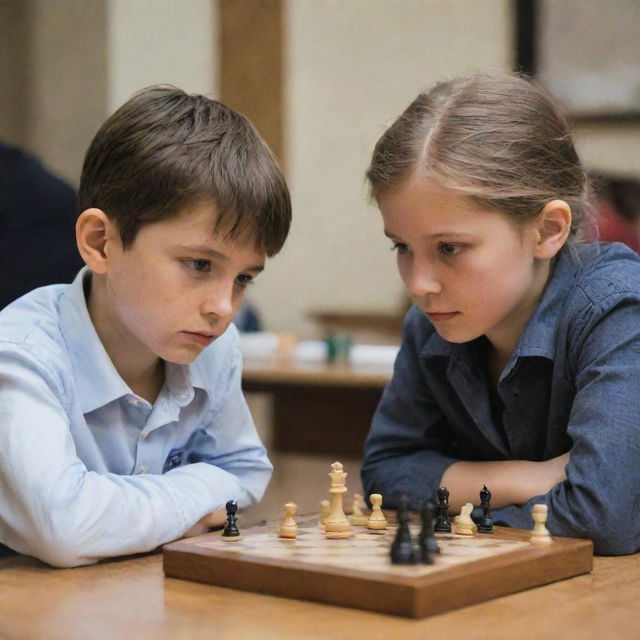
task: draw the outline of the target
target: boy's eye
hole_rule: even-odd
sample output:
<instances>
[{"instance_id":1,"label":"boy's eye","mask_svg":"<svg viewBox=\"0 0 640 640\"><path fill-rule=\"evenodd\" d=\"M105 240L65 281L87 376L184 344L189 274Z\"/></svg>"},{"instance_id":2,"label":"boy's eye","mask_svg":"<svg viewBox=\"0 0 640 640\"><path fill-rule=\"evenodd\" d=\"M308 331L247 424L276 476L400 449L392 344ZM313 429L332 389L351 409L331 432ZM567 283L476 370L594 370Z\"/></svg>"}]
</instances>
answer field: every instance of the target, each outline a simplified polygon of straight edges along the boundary
<instances>
[{"instance_id":1,"label":"boy's eye","mask_svg":"<svg viewBox=\"0 0 640 640\"><path fill-rule=\"evenodd\" d=\"M445 242L440 242L438 245L439 252L448 257L452 257L458 255L462 250L462 245L449 243Z\"/></svg>"},{"instance_id":2,"label":"boy's eye","mask_svg":"<svg viewBox=\"0 0 640 640\"><path fill-rule=\"evenodd\" d=\"M192 260L185 260L186 264L194 271L199 272L209 272L211 269L211 264L209 260L199 259Z\"/></svg>"},{"instance_id":3,"label":"boy's eye","mask_svg":"<svg viewBox=\"0 0 640 640\"><path fill-rule=\"evenodd\" d=\"M396 251L400 254L407 254L409 250L408 245L401 243L395 242L397 243L394 243L391 249L392 251Z\"/></svg>"},{"instance_id":4,"label":"boy's eye","mask_svg":"<svg viewBox=\"0 0 640 640\"><path fill-rule=\"evenodd\" d=\"M239 287L243 289L253 283L254 278L251 276L247 274L239 274L241 275L237 276L236 281Z\"/></svg>"}]
</instances>

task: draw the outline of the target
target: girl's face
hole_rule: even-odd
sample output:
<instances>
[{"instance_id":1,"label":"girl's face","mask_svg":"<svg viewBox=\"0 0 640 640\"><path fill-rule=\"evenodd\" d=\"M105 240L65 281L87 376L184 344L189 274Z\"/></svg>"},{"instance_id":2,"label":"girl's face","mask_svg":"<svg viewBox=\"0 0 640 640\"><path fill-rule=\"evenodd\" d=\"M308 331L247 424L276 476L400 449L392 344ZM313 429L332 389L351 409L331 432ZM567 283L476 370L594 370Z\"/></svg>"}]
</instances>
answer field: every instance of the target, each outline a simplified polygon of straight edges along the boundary
<instances>
[{"instance_id":1,"label":"girl's face","mask_svg":"<svg viewBox=\"0 0 640 640\"><path fill-rule=\"evenodd\" d=\"M501 211L480 209L465 197L429 179L412 178L406 183L379 198L379 205L384 221L385 233L394 243L399 271L415 306L421 309L444 339L456 343L467 342L485 334L500 356L509 357L519 336L540 298L549 275L549 261L535 258L535 250L541 236L534 224L524 227L513 222Z\"/></svg>"}]
</instances>

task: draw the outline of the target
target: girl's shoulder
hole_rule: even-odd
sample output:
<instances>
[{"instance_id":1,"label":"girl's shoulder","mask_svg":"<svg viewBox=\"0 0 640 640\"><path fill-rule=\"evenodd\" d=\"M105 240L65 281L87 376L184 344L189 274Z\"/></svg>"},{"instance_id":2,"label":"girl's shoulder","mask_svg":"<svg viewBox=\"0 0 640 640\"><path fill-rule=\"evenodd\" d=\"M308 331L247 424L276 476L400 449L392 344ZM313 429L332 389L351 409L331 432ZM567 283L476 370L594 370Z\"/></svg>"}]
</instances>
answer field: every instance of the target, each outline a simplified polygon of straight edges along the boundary
<instances>
[{"instance_id":1,"label":"girl's shoulder","mask_svg":"<svg viewBox=\"0 0 640 640\"><path fill-rule=\"evenodd\" d=\"M569 256L574 268L573 274L575 286L574 291L578 297L584 297L592 303L598 303L606 300L620 297L640 299L640 256L621 243L591 243L584 245L577 245L569 251Z\"/></svg>"}]
</instances>

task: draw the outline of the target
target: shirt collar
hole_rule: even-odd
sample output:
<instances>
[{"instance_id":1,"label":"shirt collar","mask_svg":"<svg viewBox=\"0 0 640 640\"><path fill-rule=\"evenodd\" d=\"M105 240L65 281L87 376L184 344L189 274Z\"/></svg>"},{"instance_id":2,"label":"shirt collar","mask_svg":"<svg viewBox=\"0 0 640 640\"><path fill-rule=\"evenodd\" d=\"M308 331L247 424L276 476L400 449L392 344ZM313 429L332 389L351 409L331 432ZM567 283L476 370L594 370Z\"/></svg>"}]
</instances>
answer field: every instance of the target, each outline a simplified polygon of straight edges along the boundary
<instances>
[{"instance_id":1,"label":"shirt collar","mask_svg":"<svg viewBox=\"0 0 640 640\"><path fill-rule=\"evenodd\" d=\"M554 359L559 318L558 308L561 308L575 279L575 275L579 268L578 250L570 247L564 247L560 252L544 290L542 297L519 339L512 360L520 356L542 356L550 359ZM464 353L480 338L470 342L461 344L451 343L443 339L435 330L424 342L421 352L421 357L443 356L450 357Z\"/></svg>"},{"instance_id":2,"label":"shirt collar","mask_svg":"<svg viewBox=\"0 0 640 640\"><path fill-rule=\"evenodd\" d=\"M60 304L60 316L61 328L68 350L82 410L86 414L123 397L134 394L115 368L96 331L88 311L84 290L85 284L91 277L91 271L85 266L62 296ZM194 395L194 387L208 390L209 377L202 363L198 360L188 365L181 365L166 363L166 374L165 385L178 404L184 406L192 400Z\"/></svg>"}]
</instances>

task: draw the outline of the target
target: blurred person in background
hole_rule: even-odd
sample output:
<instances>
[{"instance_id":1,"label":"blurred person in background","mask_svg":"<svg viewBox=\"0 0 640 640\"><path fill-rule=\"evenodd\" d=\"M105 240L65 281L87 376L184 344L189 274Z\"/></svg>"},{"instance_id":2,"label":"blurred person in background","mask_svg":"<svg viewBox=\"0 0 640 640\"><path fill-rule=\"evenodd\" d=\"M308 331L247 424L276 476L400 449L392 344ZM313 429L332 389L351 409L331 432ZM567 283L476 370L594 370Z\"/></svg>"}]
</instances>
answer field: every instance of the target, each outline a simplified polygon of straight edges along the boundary
<instances>
[{"instance_id":1,"label":"blurred person in background","mask_svg":"<svg viewBox=\"0 0 640 640\"><path fill-rule=\"evenodd\" d=\"M0 309L30 290L47 284L71 282L82 265L75 241L76 193L70 185L52 174L35 158L12 146L0 142Z\"/></svg>"}]
</instances>

